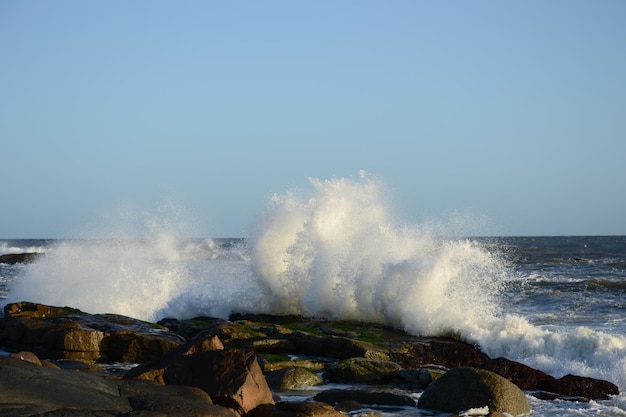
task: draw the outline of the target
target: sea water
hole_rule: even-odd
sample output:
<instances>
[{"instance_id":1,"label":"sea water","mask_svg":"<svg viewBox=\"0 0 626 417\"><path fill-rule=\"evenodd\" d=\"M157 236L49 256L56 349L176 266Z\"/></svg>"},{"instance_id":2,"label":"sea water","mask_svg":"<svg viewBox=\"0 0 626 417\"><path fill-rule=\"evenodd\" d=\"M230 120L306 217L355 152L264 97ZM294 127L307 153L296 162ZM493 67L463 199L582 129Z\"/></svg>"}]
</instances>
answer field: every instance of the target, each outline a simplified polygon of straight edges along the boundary
<instances>
[{"instance_id":1,"label":"sea water","mask_svg":"<svg viewBox=\"0 0 626 417\"><path fill-rule=\"evenodd\" d=\"M386 323L416 335L458 334L493 357L502 356L530 365L558 377L570 373L609 380L624 390L626 378L626 236L589 237L463 237L456 221L412 224L397 220L387 202L383 184L366 177L358 179L311 180L310 187L274 195L244 237L232 239L179 238L173 230L155 230L142 238L117 234L105 238L66 240L0 240L0 253L40 252L45 254L28 265L0 265L0 298L3 303L26 300L46 304L72 306L91 313L118 313L153 322L165 317L188 318L199 316L227 317L232 312L298 314ZM622 393L607 401L583 403L530 399L534 415L543 416L595 414L617 416L626 415L626 398ZM418 409L408 415L422 415Z\"/></svg>"}]
</instances>

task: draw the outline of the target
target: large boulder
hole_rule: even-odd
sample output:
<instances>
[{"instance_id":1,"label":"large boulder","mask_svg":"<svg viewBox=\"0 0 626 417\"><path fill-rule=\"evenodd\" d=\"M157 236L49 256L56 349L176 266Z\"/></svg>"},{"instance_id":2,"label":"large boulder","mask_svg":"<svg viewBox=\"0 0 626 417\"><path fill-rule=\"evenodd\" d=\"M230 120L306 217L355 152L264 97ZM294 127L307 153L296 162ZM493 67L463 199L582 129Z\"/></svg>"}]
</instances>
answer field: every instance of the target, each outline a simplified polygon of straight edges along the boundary
<instances>
[{"instance_id":1,"label":"large boulder","mask_svg":"<svg viewBox=\"0 0 626 417\"><path fill-rule=\"evenodd\" d=\"M250 417L344 417L346 415L336 410L330 405L313 402L290 401L288 402L279 402L274 405L270 404L265 404L258 407L250 413Z\"/></svg>"},{"instance_id":2,"label":"large boulder","mask_svg":"<svg viewBox=\"0 0 626 417\"><path fill-rule=\"evenodd\" d=\"M533 395L545 399L559 399L580 401L599 400L606 400L612 395L619 394L619 388L614 384L608 381L585 377L569 375L557 379L541 371L520 363L504 358L496 358L486 362L482 367L508 379L524 390L534 391Z\"/></svg>"},{"instance_id":3,"label":"large boulder","mask_svg":"<svg viewBox=\"0 0 626 417\"><path fill-rule=\"evenodd\" d=\"M324 375L329 381L339 383L350 383L374 385L380 385L385 384L391 380L393 373L402 369L402 367L394 362L368 359L364 358L351 358L327 367Z\"/></svg>"},{"instance_id":4,"label":"large boulder","mask_svg":"<svg viewBox=\"0 0 626 417\"><path fill-rule=\"evenodd\" d=\"M38 253L30 252L28 253L6 254L0 255L0 263L9 264L24 263L33 262L40 254Z\"/></svg>"},{"instance_id":5,"label":"large boulder","mask_svg":"<svg viewBox=\"0 0 626 417\"><path fill-rule=\"evenodd\" d=\"M330 389L322 391L314 396L315 401L331 404L338 404L345 401L353 401L362 404L392 406L400 406L415 407L416 403L413 399L404 393L390 390L379 390L349 389Z\"/></svg>"},{"instance_id":6,"label":"large boulder","mask_svg":"<svg viewBox=\"0 0 626 417\"><path fill-rule=\"evenodd\" d=\"M567 397L580 397L592 400L604 400L609 399L611 395L615 395L619 394L619 388L614 384L608 381L568 374L555 380L553 392L560 394L560 398Z\"/></svg>"},{"instance_id":7,"label":"large boulder","mask_svg":"<svg viewBox=\"0 0 626 417\"><path fill-rule=\"evenodd\" d=\"M74 417L119 417L123 416L184 417L238 417L231 410L214 404L206 393L198 388L177 386L161 386L139 381L129 381L113 378L107 378L92 372L60 370L37 365L27 361L8 357L0 357L0 416L29 417L35 415Z\"/></svg>"},{"instance_id":8,"label":"large boulder","mask_svg":"<svg viewBox=\"0 0 626 417\"><path fill-rule=\"evenodd\" d=\"M17 415L28 415L41 413L64 408L79 408L85 410L112 410L118 412L128 412L133 409L124 398L120 397L116 381L90 373L74 371L63 371L37 365L20 359L0 357L0 409L4 410L3 415L12 415L6 411L11 410Z\"/></svg>"},{"instance_id":9,"label":"large boulder","mask_svg":"<svg viewBox=\"0 0 626 417\"><path fill-rule=\"evenodd\" d=\"M31 351L42 358L108 362L142 362L153 359L182 344L184 339L161 326L119 315L109 314L88 314L79 310L63 307L55 307L25 302L8 304L4 309L5 314L0 324L0 344L14 350Z\"/></svg>"},{"instance_id":10,"label":"large boulder","mask_svg":"<svg viewBox=\"0 0 626 417\"><path fill-rule=\"evenodd\" d=\"M218 338L206 335L176 349L151 363L147 363L131 370L125 375L125 379L142 379L161 384L190 386L202 389L211 397L214 403L233 409L239 414L243 415L262 404L274 404L272 394L256 358L255 352L247 352L237 349L224 349Z\"/></svg>"},{"instance_id":11,"label":"large boulder","mask_svg":"<svg viewBox=\"0 0 626 417\"><path fill-rule=\"evenodd\" d=\"M133 379L146 380L161 385L165 385L164 375L167 369L171 367L180 367L181 358L185 356L213 350L223 350L224 346L220 339L216 336L209 333L200 333L194 338L184 344L177 347L167 352L160 357L133 368L125 374L125 379Z\"/></svg>"},{"instance_id":12,"label":"large boulder","mask_svg":"<svg viewBox=\"0 0 626 417\"><path fill-rule=\"evenodd\" d=\"M268 373L266 376L266 381L271 389L282 391L324 384L325 381L316 373L308 369L301 367L287 367Z\"/></svg>"},{"instance_id":13,"label":"large boulder","mask_svg":"<svg viewBox=\"0 0 626 417\"><path fill-rule=\"evenodd\" d=\"M202 389L209 394L215 403L233 409L243 415L262 404L273 404L274 402L271 392L253 352L247 352L236 349L228 349L203 352L182 357L177 366L169 367L164 374L164 380L166 384L194 386Z\"/></svg>"},{"instance_id":14,"label":"large boulder","mask_svg":"<svg viewBox=\"0 0 626 417\"><path fill-rule=\"evenodd\" d=\"M487 370L467 367L459 367L450 370L429 385L418 400L418 407L442 412L457 413L466 410L488 407L491 416L506 413L515 416L531 413L530 406L524 393L515 385L507 379Z\"/></svg>"}]
</instances>

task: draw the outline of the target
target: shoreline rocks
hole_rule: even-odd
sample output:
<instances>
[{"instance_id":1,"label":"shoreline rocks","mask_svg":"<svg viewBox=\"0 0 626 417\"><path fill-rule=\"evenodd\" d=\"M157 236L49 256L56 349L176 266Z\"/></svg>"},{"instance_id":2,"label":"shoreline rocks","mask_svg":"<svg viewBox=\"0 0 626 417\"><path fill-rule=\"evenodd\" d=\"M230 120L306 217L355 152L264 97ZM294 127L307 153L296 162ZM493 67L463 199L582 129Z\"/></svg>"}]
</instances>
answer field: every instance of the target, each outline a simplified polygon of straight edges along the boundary
<instances>
[{"instance_id":1,"label":"shoreline rocks","mask_svg":"<svg viewBox=\"0 0 626 417\"><path fill-rule=\"evenodd\" d=\"M42 254L35 252L27 252L29 253L6 254L0 255L0 263L9 264L25 263L29 263L34 261Z\"/></svg>"},{"instance_id":2,"label":"shoreline rocks","mask_svg":"<svg viewBox=\"0 0 626 417\"><path fill-rule=\"evenodd\" d=\"M188 320L165 319L155 324L113 314L88 314L75 309L24 302L6 305L0 323L0 347L15 354L0 359L0 386L0 416L26 417L62 409L54 415L96 415L121 417L200 415L282 417L323 415L338 416L342 407L357 407L370 401L395 401L403 407L415 407L408 399L410 393L424 390L418 408L442 407L427 401L431 391L442 386L449 388L469 377L496 382L497 389L490 391L489 404L469 404L477 407L490 405L497 414L494 404L521 404L520 390L541 399L602 400L619 393L618 387L607 381L569 375L558 379L525 365L503 358L490 358L477 347L451 337L418 337L378 324L294 316L234 315L228 320L205 317ZM84 389L103 401L105 408L86 408L78 402L74 408L91 410L86 414L72 414L65 409L71 404L38 393L51 383L65 395L81 388L80 382L64 386L65 375L70 375L68 383L86 374ZM279 397L283 391L314 385L326 394L311 395L314 402L284 401ZM103 371L112 362L140 364L117 378ZM57 364L67 367L68 361L78 361L91 371L59 371ZM334 392L323 385L330 382L353 385L352 389ZM523 405L517 408L500 408L502 412L523 414Z\"/></svg>"}]
</instances>

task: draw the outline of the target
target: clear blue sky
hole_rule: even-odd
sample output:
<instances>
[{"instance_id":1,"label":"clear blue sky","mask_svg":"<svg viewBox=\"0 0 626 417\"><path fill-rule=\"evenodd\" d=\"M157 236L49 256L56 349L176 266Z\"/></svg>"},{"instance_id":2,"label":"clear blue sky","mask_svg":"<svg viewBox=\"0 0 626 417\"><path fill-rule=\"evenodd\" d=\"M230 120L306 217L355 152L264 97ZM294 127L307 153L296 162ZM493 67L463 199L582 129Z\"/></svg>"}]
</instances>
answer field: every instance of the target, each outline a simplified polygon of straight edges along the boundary
<instances>
[{"instance_id":1,"label":"clear blue sky","mask_svg":"<svg viewBox=\"0 0 626 417\"><path fill-rule=\"evenodd\" d=\"M0 5L0 237L66 237L108 209L129 204L151 210L172 201L199 221L196 231L201 236L240 236L266 204L268 194L305 184L308 178L358 177L360 168L383 180L398 210L411 222L459 211L486 217L505 235L626 234L626 2L622 0L488 1L63 1L1 0Z\"/></svg>"}]
</instances>

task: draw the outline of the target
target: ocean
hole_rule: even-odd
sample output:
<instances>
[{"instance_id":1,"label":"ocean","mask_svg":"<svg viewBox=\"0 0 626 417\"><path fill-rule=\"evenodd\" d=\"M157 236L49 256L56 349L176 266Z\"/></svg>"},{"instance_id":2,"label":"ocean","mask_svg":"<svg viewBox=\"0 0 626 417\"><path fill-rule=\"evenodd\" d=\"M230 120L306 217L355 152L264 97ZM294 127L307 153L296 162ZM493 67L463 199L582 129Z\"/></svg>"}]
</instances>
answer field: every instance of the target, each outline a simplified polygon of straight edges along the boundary
<instances>
[{"instance_id":1,"label":"ocean","mask_svg":"<svg viewBox=\"0 0 626 417\"><path fill-rule=\"evenodd\" d=\"M558 378L569 373L609 380L624 389L626 381L626 236L498 237L463 237L454 233L454 226L433 223L409 224L396 220L375 182L338 180L312 182L311 192L276 194L242 239L179 238L173 231L158 230L141 237L119 235L95 238L38 240L0 239L0 254L34 252L45 254L30 264L0 265L0 302L26 301L79 308L90 313L116 313L154 322L165 317L188 318L200 316L228 317L233 312L316 315L333 319L352 319L386 323L416 335L457 334L469 342L478 344L491 357L503 356L538 368ZM626 394L604 401L585 403L540 400L528 396L535 416L577 416L581 415L626 416ZM407 416L431 415L413 409L400 413Z\"/></svg>"}]
</instances>

